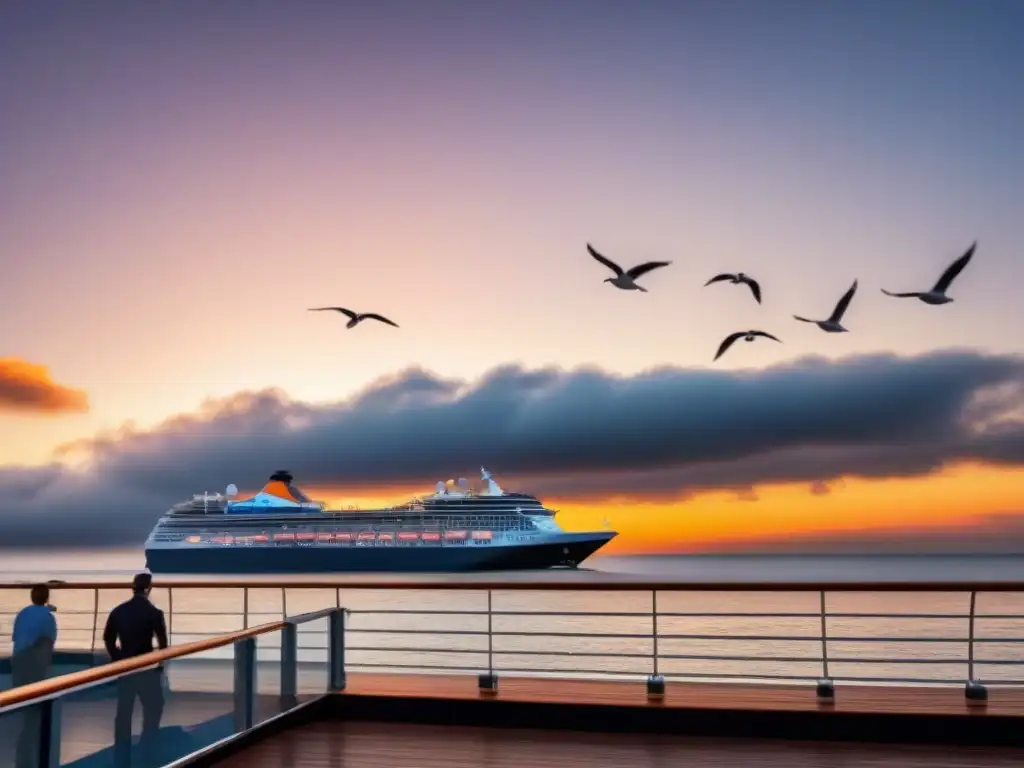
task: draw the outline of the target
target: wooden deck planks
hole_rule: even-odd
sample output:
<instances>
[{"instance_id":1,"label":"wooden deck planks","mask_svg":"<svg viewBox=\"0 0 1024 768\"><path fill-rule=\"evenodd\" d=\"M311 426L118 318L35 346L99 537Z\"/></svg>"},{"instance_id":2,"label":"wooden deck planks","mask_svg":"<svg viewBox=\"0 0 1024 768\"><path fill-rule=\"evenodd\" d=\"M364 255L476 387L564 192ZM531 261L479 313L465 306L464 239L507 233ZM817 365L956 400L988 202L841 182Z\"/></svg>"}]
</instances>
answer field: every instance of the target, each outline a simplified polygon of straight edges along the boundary
<instances>
[{"instance_id":1,"label":"wooden deck planks","mask_svg":"<svg viewBox=\"0 0 1024 768\"><path fill-rule=\"evenodd\" d=\"M987 714L1024 716L1024 688L993 688L987 705L968 707L962 688L932 687L837 686L835 704L819 705L812 685L798 686L666 682L666 694L662 703L648 703L644 682L517 678L499 680L499 692L495 698L512 701L599 704L642 707L705 708L719 709L853 712L883 714L968 714L981 717ZM346 694L457 699L480 698L476 678L468 676L386 674L350 674L347 680Z\"/></svg>"},{"instance_id":2,"label":"wooden deck planks","mask_svg":"<svg viewBox=\"0 0 1024 768\"><path fill-rule=\"evenodd\" d=\"M707 739L474 728L339 722L317 722L281 733L217 764L221 768L481 768L662 768L681 766L692 768L891 768L1015 768L1024 762L1024 750L965 748L913 747Z\"/></svg>"}]
</instances>

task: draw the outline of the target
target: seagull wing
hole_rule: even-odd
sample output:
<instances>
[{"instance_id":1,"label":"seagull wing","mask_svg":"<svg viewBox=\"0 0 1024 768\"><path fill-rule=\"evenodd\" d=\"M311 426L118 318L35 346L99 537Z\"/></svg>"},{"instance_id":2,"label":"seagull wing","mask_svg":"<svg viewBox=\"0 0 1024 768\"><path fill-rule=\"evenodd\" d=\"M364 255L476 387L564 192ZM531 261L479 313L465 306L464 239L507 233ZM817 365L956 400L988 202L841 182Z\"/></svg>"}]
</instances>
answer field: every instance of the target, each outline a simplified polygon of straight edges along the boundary
<instances>
[{"instance_id":1,"label":"seagull wing","mask_svg":"<svg viewBox=\"0 0 1024 768\"><path fill-rule=\"evenodd\" d=\"M658 261L656 262L648 262L633 267L625 273L630 277L635 279L646 273L658 268L670 265L672 262L664 261Z\"/></svg>"},{"instance_id":2,"label":"seagull wing","mask_svg":"<svg viewBox=\"0 0 1024 768\"><path fill-rule=\"evenodd\" d=\"M907 298L910 297L918 297L922 295L920 292L916 292L900 293L891 292L883 288L881 291L886 295L893 297Z\"/></svg>"},{"instance_id":3,"label":"seagull wing","mask_svg":"<svg viewBox=\"0 0 1024 768\"><path fill-rule=\"evenodd\" d=\"M740 331L732 334L725 338L721 344L715 356L714 360L718 360L732 345L735 341L744 336L747 335L746 332Z\"/></svg>"},{"instance_id":4,"label":"seagull wing","mask_svg":"<svg viewBox=\"0 0 1024 768\"><path fill-rule=\"evenodd\" d=\"M623 276L623 270L616 264L599 253L588 243L587 248L591 256L615 272L617 276Z\"/></svg>"},{"instance_id":5,"label":"seagull wing","mask_svg":"<svg viewBox=\"0 0 1024 768\"><path fill-rule=\"evenodd\" d=\"M734 275L725 273L715 276L705 283L705 287L713 283L725 280L729 280L733 279Z\"/></svg>"},{"instance_id":6,"label":"seagull wing","mask_svg":"<svg viewBox=\"0 0 1024 768\"><path fill-rule=\"evenodd\" d=\"M356 319L357 315L356 313L348 309L340 307L322 307L320 308L312 308L307 311L336 311L345 315L352 319Z\"/></svg>"},{"instance_id":7,"label":"seagull wing","mask_svg":"<svg viewBox=\"0 0 1024 768\"><path fill-rule=\"evenodd\" d=\"M745 277L742 281L748 284L756 300L760 304L761 302L761 290L759 285L757 281L751 278Z\"/></svg>"},{"instance_id":8,"label":"seagull wing","mask_svg":"<svg viewBox=\"0 0 1024 768\"><path fill-rule=\"evenodd\" d=\"M774 340L782 344L781 339L780 339L769 333L762 331L751 331L749 335L759 336Z\"/></svg>"},{"instance_id":9,"label":"seagull wing","mask_svg":"<svg viewBox=\"0 0 1024 768\"><path fill-rule=\"evenodd\" d=\"M812 320L801 316L793 315L794 318L800 321L808 323L816 324L818 321Z\"/></svg>"},{"instance_id":10,"label":"seagull wing","mask_svg":"<svg viewBox=\"0 0 1024 768\"><path fill-rule=\"evenodd\" d=\"M367 313L360 316L360 320L371 319L376 320L392 326L398 328L398 324L378 314L372 313Z\"/></svg>"},{"instance_id":11,"label":"seagull wing","mask_svg":"<svg viewBox=\"0 0 1024 768\"><path fill-rule=\"evenodd\" d=\"M852 285L839 301L835 307L833 312L829 319L830 321L837 322L842 318L850 303L858 287L858 282L856 279Z\"/></svg>"},{"instance_id":12,"label":"seagull wing","mask_svg":"<svg viewBox=\"0 0 1024 768\"><path fill-rule=\"evenodd\" d=\"M949 287L952 282L959 274L973 257L977 244L975 241L964 254L949 266L936 283L932 290L938 293L944 293Z\"/></svg>"}]
</instances>

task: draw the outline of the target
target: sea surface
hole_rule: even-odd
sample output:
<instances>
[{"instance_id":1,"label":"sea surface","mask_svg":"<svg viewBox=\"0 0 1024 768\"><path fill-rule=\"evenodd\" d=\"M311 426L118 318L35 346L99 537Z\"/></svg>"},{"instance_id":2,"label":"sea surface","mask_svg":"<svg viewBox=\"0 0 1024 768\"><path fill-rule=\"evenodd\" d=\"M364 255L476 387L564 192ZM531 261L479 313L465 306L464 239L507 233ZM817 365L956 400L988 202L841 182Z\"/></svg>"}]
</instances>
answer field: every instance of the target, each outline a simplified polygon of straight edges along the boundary
<instances>
[{"instance_id":1,"label":"sea surface","mask_svg":"<svg viewBox=\"0 0 1024 768\"><path fill-rule=\"evenodd\" d=\"M663 590L657 594L657 654L650 591L578 590L573 585L654 580L671 583L772 582L1007 582L1024 581L1024 556L735 556L592 557L585 569L461 575L359 575L289 577L289 581L317 582L316 586L275 587L281 578L253 576L250 589L217 587L215 583L241 577L202 578L206 586L154 589L153 600L167 612L173 643L184 643L336 605L346 608L346 668L357 671L527 674L642 679L655 672L670 679L749 680L814 680L824 675L820 592L813 590L790 592ZM829 592L826 596L828 675L840 681L963 684L968 675L969 592L928 593ZM59 578L69 584L52 592L60 628L59 648L102 650L101 633L107 612L129 595L130 576L143 567L142 552L18 552L0 553L0 655L8 654L12 616L27 602L26 582ZM1024 593L982 592L976 604L974 677L991 683L1024 681ZM326 673L327 619L319 619L300 627L300 660L314 689ZM522 589L464 590L425 589L373 590L346 587L355 580L457 582L497 579L521 583ZM280 634L275 632L259 638L260 661L273 666L279 660ZM76 582L124 582L98 592L72 588ZM564 581L566 590L529 590L530 581ZM229 647L204 654L209 660L228 658Z\"/></svg>"}]
</instances>

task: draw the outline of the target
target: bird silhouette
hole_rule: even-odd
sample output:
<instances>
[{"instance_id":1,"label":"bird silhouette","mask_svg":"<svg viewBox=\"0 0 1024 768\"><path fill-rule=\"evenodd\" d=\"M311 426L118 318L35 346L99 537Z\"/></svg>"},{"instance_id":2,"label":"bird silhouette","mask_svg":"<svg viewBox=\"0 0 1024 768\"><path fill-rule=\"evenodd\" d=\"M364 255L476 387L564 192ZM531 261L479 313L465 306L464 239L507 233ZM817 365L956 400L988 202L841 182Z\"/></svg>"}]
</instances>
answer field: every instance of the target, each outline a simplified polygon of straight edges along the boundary
<instances>
[{"instance_id":1,"label":"bird silhouette","mask_svg":"<svg viewBox=\"0 0 1024 768\"><path fill-rule=\"evenodd\" d=\"M758 282L744 273L740 272L735 274L727 273L720 274L710 279L705 285L705 287L714 283L724 281L728 281L733 284L747 284L752 292L754 297L759 304L761 303L761 289Z\"/></svg>"},{"instance_id":2,"label":"bird silhouette","mask_svg":"<svg viewBox=\"0 0 1024 768\"><path fill-rule=\"evenodd\" d=\"M781 340L769 333L758 330L751 330L747 331L742 331L734 333L724 339L720 346L714 359L717 361L738 339L743 338L747 342L752 342L758 337L762 337L774 340L781 343Z\"/></svg>"},{"instance_id":3,"label":"bird silhouette","mask_svg":"<svg viewBox=\"0 0 1024 768\"><path fill-rule=\"evenodd\" d=\"M624 270L616 264L596 251L591 245L587 243L587 248L592 257L612 270L617 274L614 278L608 278L603 282L609 282L622 290L638 290L647 293L646 289L636 284L635 280L644 274L658 268L670 265L669 261L660 261L648 262L635 266L628 270Z\"/></svg>"},{"instance_id":4,"label":"bird silhouette","mask_svg":"<svg viewBox=\"0 0 1024 768\"><path fill-rule=\"evenodd\" d=\"M944 272L931 290L924 292L917 292L895 293L881 288L883 293L889 296L903 298L917 298L924 303L931 305L942 305L953 301L953 299L945 294L952 282L966 266L972 258L976 249L977 241L975 241L966 252L949 266Z\"/></svg>"},{"instance_id":5,"label":"bird silhouette","mask_svg":"<svg viewBox=\"0 0 1024 768\"><path fill-rule=\"evenodd\" d=\"M840 322L852 299L857 290L858 282L856 279L849 289L841 298L836 305L830 317L825 320L814 320L795 315L793 317L800 321L815 324L824 331L833 333L840 332L849 332Z\"/></svg>"},{"instance_id":6,"label":"bird silhouette","mask_svg":"<svg viewBox=\"0 0 1024 768\"><path fill-rule=\"evenodd\" d=\"M365 320L375 320L392 326L398 328L398 324L381 315L373 313L364 313L360 314L348 309L341 307L322 307L320 308L311 308L307 311L335 311L343 314L350 318L346 325L346 329L352 329L361 322Z\"/></svg>"}]
</instances>

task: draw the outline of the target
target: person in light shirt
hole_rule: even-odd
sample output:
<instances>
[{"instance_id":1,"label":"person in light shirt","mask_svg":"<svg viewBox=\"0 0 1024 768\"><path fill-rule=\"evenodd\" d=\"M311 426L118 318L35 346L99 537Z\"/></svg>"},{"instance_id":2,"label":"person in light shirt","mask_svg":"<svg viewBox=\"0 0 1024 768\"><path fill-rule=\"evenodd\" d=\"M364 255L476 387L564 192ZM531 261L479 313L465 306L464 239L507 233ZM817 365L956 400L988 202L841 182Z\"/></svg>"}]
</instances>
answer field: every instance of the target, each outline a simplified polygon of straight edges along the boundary
<instances>
[{"instance_id":1,"label":"person in light shirt","mask_svg":"<svg viewBox=\"0 0 1024 768\"><path fill-rule=\"evenodd\" d=\"M11 661L12 683L15 688L38 682L48 677L53 657L53 650L57 637L57 625L53 614L56 609L49 602L49 587L41 584L32 587L30 594L31 604L22 609L16 617L12 632L13 650ZM39 711L36 706L23 709L23 725L17 741L16 752L16 767L27 768L38 765L39 738L40 728Z\"/></svg>"},{"instance_id":2,"label":"person in light shirt","mask_svg":"<svg viewBox=\"0 0 1024 768\"><path fill-rule=\"evenodd\" d=\"M52 660L53 649L57 638L57 624L53 614L56 608L48 604L50 595L48 586L42 584L31 587L31 604L22 609L16 616L12 632L13 652L11 661L13 684L16 687L40 681L48 676Z\"/></svg>"}]
</instances>

